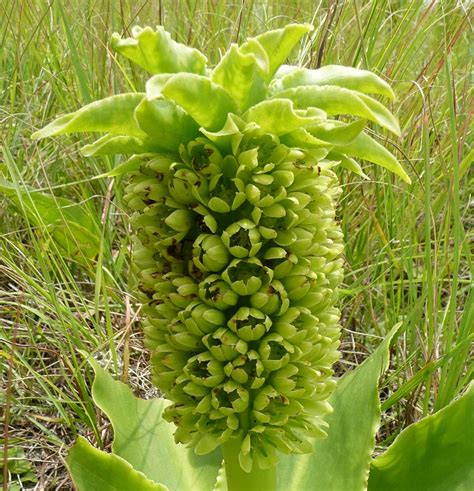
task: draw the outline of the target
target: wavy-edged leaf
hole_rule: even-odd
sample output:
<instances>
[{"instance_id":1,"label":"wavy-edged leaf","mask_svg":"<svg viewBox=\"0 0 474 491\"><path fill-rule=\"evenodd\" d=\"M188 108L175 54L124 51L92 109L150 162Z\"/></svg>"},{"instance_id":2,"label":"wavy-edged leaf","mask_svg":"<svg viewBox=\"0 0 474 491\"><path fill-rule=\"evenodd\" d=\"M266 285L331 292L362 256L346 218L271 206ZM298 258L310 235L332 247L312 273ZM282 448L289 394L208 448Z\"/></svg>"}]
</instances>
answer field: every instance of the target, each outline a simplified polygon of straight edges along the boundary
<instances>
[{"instance_id":1,"label":"wavy-edged leaf","mask_svg":"<svg viewBox=\"0 0 474 491\"><path fill-rule=\"evenodd\" d=\"M411 183L411 179L394 155L368 135L364 133L360 133L351 143L335 147L334 152L351 156L366 160L381 166L387 169L400 177L409 184Z\"/></svg>"},{"instance_id":2,"label":"wavy-edged leaf","mask_svg":"<svg viewBox=\"0 0 474 491\"><path fill-rule=\"evenodd\" d=\"M270 90L273 95L284 90L301 86L314 85L320 86L325 85L331 85L353 90L365 94L377 94L385 96L391 99L395 99L395 95L389 84L372 72L351 67L335 65L329 65L316 69L300 68L289 73L280 78L273 83Z\"/></svg>"},{"instance_id":3,"label":"wavy-edged leaf","mask_svg":"<svg viewBox=\"0 0 474 491\"><path fill-rule=\"evenodd\" d=\"M235 102L229 94L221 87L211 82L209 78L195 74L185 73L180 73L171 78L162 89L162 94L169 99L173 100L180 106L201 126L210 131L217 131L221 129L227 118L228 112L237 112L237 107Z\"/></svg>"},{"instance_id":4,"label":"wavy-edged leaf","mask_svg":"<svg viewBox=\"0 0 474 491\"><path fill-rule=\"evenodd\" d=\"M156 140L148 137L140 138L126 136L106 135L93 142L81 148L81 153L85 156L94 156L117 155L119 154L128 155L143 153L152 153L159 152L164 150Z\"/></svg>"},{"instance_id":5,"label":"wavy-edged leaf","mask_svg":"<svg viewBox=\"0 0 474 491\"><path fill-rule=\"evenodd\" d=\"M281 29L272 30L252 38L257 41L263 48L267 54L269 61L269 66L267 78L267 82L270 81L280 66L287 58L300 40L304 35L314 28L309 24L290 24Z\"/></svg>"},{"instance_id":6,"label":"wavy-edged leaf","mask_svg":"<svg viewBox=\"0 0 474 491\"><path fill-rule=\"evenodd\" d=\"M374 353L359 367L343 376L330 400L334 410L326 419L329 425L327 438L315 441L313 454L301 455L283 456L277 470L277 491L295 491L319 489L326 491L362 491L366 489L371 457L375 444L375 435L380 423L381 412L378 391L378 380L388 367L390 342L401 326L397 325L390 332Z\"/></svg>"},{"instance_id":7,"label":"wavy-edged leaf","mask_svg":"<svg viewBox=\"0 0 474 491\"><path fill-rule=\"evenodd\" d=\"M86 439L79 437L75 444L68 453L67 464L68 468L77 491L169 491L166 487L150 480L142 473L134 469L128 462L116 455L107 453L93 447Z\"/></svg>"},{"instance_id":8,"label":"wavy-edged leaf","mask_svg":"<svg viewBox=\"0 0 474 491\"><path fill-rule=\"evenodd\" d=\"M5 193L26 216L30 223L40 228L44 228L56 243L65 257L74 259L83 263L87 263L98 255L100 249L101 233L99 226L93 215L83 205L62 197L57 197L26 187L18 187L0 177L0 193Z\"/></svg>"},{"instance_id":9,"label":"wavy-edged leaf","mask_svg":"<svg viewBox=\"0 0 474 491\"><path fill-rule=\"evenodd\" d=\"M212 491L228 491L226 475L225 468L225 461L223 461L218 473L214 487Z\"/></svg>"},{"instance_id":10,"label":"wavy-edged leaf","mask_svg":"<svg viewBox=\"0 0 474 491\"><path fill-rule=\"evenodd\" d=\"M275 99L264 101L250 108L243 116L246 121L258 124L262 130L278 135L283 135L304 126L320 121L324 115L318 112L306 111L299 111L295 110L293 102L287 99Z\"/></svg>"},{"instance_id":11,"label":"wavy-edged leaf","mask_svg":"<svg viewBox=\"0 0 474 491\"><path fill-rule=\"evenodd\" d=\"M162 89L171 78L175 76L175 74L157 74L148 79L146 83L146 94L148 99L152 100L156 98L162 97Z\"/></svg>"},{"instance_id":12,"label":"wavy-edged leaf","mask_svg":"<svg viewBox=\"0 0 474 491\"><path fill-rule=\"evenodd\" d=\"M171 39L171 35L161 26L157 26L155 31L150 27L143 28L136 26L132 28L132 38L122 39L120 35L116 33L113 34L111 42L112 48L117 52L128 58L152 74L167 73L189 72L199 74L204 74L206 68L207 58L198 50L177 42Z\"/></svg>"},{"instance_id":13,"label":"wavy-edged leaf","mask_svg":"<svg viewBox=\"0 0 474 491\"><path fill-rule=\"evenodd\" d=\"M237 115L230 113L227 118L226 122L222 128L222 129L217 132L211 132L201 128L201 132L220 149L227 153L232 152L233 143L239 143L243 136L242 130L245 126L245 122L238 117Z\"/></svg>"},{"instance_id":14,"label":"wavy-edged leaf","mask_svg":"<svg viewBox=\"0 0 474 491\"><path fill-rule=\"evenodd\" d=\"M347 89L335 86L304 86L285 90L275 95L274 98L287 98L293 101L297 108L305 109L309 107L314 107L322 109L329 115L336 115L347 114L363 118L368 119L391 131L397 135L401 135L399 125L396 119L385 106L369 96Z\"/></svg>"},{"instance_id":15,"label":"wavy-edged leaf","mask_svg":"<svg viewBox=\"0 0 474 491\"><path fill-rule=\"evenodd\" d=\"M33 133L32 138L39 139L68 133L79 132L102 132L139 137L142 137L146 135L139 127L134 118L134 112L139 103L143 100L145 94L141 93L130 93L113 96L91 103L72 113L59 117L37 132Z\"/></svg>"},{"instance_id":16,"label":"wavy-edged leaf","mask_svg":"<svg viewBox=\"0 0 474 491\"><path fill-rule=\"evenodd\" d=\"M164 484L172 491L190 490L197 491L207 491L213 487L222 459L222 453L218 451L199 457L191 450L174 442L173 433L176 427L162 419L162 413L168 402L164 399L143 400L136 398L128 387L121 382L115 380L95 362L91 362L96 375L92 390L94 400L110 419L114 431L113 452L126 460L137 470L142 472L150 479Z\"/></svg>"},{"instance_id":17,"label":"wavy-edged leaf","mask_svg":"<svg viewBox=\"0 0 474 491\"><path fill-rule=\"evenodd\" d=\"M245 52L245 45L253 46L249 42L240 48L235 44L232 44L230 48L224 55L213 71L211 76L211 80L226 90L236 102L239 111L243 112L249 107L257 103L265 98L267 86L262 75L265 69L268 70L269 63L266 53L256 41L252 44L257 46L253 52Z\"/></svg>"},{"instance_id":18,"label":"wavy-edged leaf","mask_svg":"<svg viewBox=\"0 0 474 491\"><path fill-rule=\"evenodd\" d=\"M406 491L416 491L424 489L432 491L443 491L447 490L466 491L474 490L474 468L473 464L474 448L474 384L472 382L464 395L436 413L427 417L403 430L386 452L379 456L372 462L368 486L369 491L382 491L399 489Z\"/></svg>"},{"instance_id":19,"label":"wavy-edged leaf","mask_svg":"<svg viewBox=\"0 0 474 491\"><path fill-rule=\"evenodd\" d=\"M199 128L195 121L184 110L179 107L171 100L158 98L152 100L144 99L137 107L135 111L135 117L141 129L147 133L161 148L171 151L177 151L180 144L186 143L195 138L199 135Z\"/></svg>"}]
</instances>

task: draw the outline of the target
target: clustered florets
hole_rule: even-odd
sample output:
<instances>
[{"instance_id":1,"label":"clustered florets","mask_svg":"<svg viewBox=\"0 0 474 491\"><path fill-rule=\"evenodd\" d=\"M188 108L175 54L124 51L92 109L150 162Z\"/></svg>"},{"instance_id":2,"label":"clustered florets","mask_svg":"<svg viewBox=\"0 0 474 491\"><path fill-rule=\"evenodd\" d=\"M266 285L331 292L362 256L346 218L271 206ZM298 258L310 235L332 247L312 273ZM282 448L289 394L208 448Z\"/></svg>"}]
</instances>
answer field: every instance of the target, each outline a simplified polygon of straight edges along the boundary
<instances>
[{"instance_id":1,"label":"clustered florets","mask_svg":"<svg viewBox=\"0 0 474 491\"><path fill-rule=\"evenodd\" d=\"M338 357L339 313L335 307L336 289L342 278L342 234L335 220L335 201L339 193L338 182L327 160L317 161L310 153L284 146L276 136L265 133L255 125L242 123L227 154L222 153L208 138L198 138L180 149L179 158L167 155L142 157L140 171L131 179L125 199L136 213L131 217L137 236L134 260L144 307L146 344L152 351L154 382L173 403L166 409L165 417L177 425L176 441L193 444L198 453L207 453L237 434L243 440L240 457L242 467L250 469L255 458L261 468L275 463L275 451L303 453L311 448L307 437L323 433L324 424L321 418L331 409L326 400L334 387L331 366Z\"/></svg>"}]
</instances>

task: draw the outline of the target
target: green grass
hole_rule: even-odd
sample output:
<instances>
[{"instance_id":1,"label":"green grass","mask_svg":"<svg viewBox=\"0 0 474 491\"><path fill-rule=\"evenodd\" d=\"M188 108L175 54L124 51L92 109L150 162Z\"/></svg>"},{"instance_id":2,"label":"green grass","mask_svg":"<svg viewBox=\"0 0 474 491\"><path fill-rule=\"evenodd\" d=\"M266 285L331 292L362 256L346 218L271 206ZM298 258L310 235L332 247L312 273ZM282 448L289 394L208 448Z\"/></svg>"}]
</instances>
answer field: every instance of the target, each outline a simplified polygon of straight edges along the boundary
<instances>
[{"instance_id":1,"label":"green grass","mask_svg":"<svg viewBox=\"0 0 474 491\"><path fill-rule=\"evenodd\" d=\"M315 30L292 60L310 67L334 63L369 69L389 79L398 97L392 108L400 119L402 138L383 141L407 168L414 184L408 186L382 169L363 164L370 181L342 173L344 191L339 211L346 240L346 279L342 290L343 328L341 372L362 361L396 322L404 322L389 374L383 383L385 419L378 441L383 447L407 424L451 402L473 376L468 356L473 337L472 254L473 145L469 104L472 98L469 38L471 2L374 1L314 2L307 0L233 2L218 0L141 2L100 0L61 2L4 0L0 5L1 128L2 150L0 177L13 184L14 193L8 198L0 195L0 362L2 366L5 438L13 445L24 448L42 489L68 487L60 459L79 432L96 439L99 445L110 442L106 423L96 411L89 395L90 376L80 350L93 353L145 397L155 394L149 382L145 351L141 346L138 308L128 281L129 235L126 212L121 207L122 182L112 178L92 179L112 169L119 162L108 158L82 158L75 138L63 138L37 143L29 135L59 114L71 111L90 101L116 93L142 89L147 75L110 52L108 41L113 31L126 35L134 24L163 24L176 39L202 49L212 63L230 43L293 21L314 23ZM79 203L100 231L98 260L92 261L81 255L70 258L57 244L43 214L27 212L34 203L25 186Z\"/></svg>"}]
</instances>

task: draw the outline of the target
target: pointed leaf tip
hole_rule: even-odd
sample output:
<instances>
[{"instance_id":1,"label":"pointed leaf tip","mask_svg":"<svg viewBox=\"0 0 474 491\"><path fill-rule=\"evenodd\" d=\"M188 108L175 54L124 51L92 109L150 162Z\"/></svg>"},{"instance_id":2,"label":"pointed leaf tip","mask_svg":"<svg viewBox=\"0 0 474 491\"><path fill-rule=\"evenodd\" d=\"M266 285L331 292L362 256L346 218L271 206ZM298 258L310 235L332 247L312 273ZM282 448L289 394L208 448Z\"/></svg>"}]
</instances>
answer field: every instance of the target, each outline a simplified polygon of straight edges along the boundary
<instances>
[{"instance_id":1,"label":"pointed leaf tip","mask_svg":"<svg viewBox=\"0 0 474 491\"><path fill-rule=\"evenodd\" d=\"M139 137L147 136L139 127L134 118L134 111L144 97L144 93L129 93L112 96L91 103L72 113L64 115L54 120L46 126L33 134L32 137L36 139L46 138L63 134L78 132L104 132Z\"/></svg>"}]
</instances>

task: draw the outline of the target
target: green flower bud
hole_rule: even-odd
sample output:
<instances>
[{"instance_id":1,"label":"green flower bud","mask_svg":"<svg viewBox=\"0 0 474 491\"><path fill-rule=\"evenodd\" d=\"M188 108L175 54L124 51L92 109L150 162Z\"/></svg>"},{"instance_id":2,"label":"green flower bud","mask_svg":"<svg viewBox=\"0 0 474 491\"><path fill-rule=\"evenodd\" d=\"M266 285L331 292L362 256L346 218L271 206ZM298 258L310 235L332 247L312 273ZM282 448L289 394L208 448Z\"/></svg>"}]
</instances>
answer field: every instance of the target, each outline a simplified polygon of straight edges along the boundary
<instances>
[{"instance_id":1,"label":"green flower bud","mask_svg":"<svg viewBox=\"0 0 474 491\"><path fill-rule=\"evenodd\" d=\"M264 372L265 368L260 359L259 354L255 351L251 350L246 353L235 358L224 366L224 371L226 375L242 385L254 390L260 388L265 382Z\"/></svg>"},{"instance_id":2,"label":"green flower bud","mask_svg":"<svg viewBox=\"0 0 474 491\"><path fill-rule=\"evenodd\" d=\"M211 406L218 412L226 416L233 413L239 413L244 411L248 408L249 402L249 394L247 390L233 380L229 380L223 384L212 389Z\"/></svg>"},{"instance_id":3,"label":"green flower bud","mask_svg":"<svg viewBox=\"0 0 474 491\"><path fill-rule=\"evenodd\" d=\"M186 309L179 312L178 315L179 320L184 323L190 332L198 336L203 336L208 333L215 331L219 327L224 326L226 322L226 318L223 312L219 310L210 308L206 305L197 301L188 305Z\"/></svg>"},{"instance_id":4,"label":"green flower bud","mask_svg":"<svg viewBox=\"0 0 474 491\"><path fill-rule=\"evenodd\" d=\"M251 221L247 219L242 219L226 228L221 237L224 244L232 255L237 258L253 257L260 250L262 243L260 240L260 234L255 224Z\"/></svg>"},{"instance_id":5,"label":"green flower bud","mask_svg":"<svg viewBox=\"0 0 474 491\"><path fill-rule=\"evenodd\" d=\"M265 368L270 371L277 370L289 363L292 354L295 350L294 346L285 340L280 334L273 333L266 336L260 343L258 352L259 352L262 362Z\"/></svg>"},{"instance_id":6,"label":"green flower bud","mask_svg":"<svg viewBox=\"0 0 474 491\"><path fill-rule=\"evenodd\" d=\"M206 234L202 234L198 236L193 245L193 263L202 271L208 271L217 272L223 269L228 264L229 254L221 239L214 235Z\"/></svg>"},{"instance_id":7,"label":"green flower bud","mask_svg":"<svg viewBox=\"0 0 474 491\"><path fill-rule=\"evenodd\" d=\"M216 274L213 274L209 276L199 284L199 296L202 301L211 307L221 310L225 310L237 304L239 298L237 293L231 289L231 287Z\"/></svg>"},{"instance_id":8,"label":"green flower bud","mask_svg":"<svg viewBox=\"0 0 474 491\"><path fill-rule=\"evenodd\" d=\"M168 330L169 334L165 335L165 338L168 344L176 349L185 351L189 351L194 352L199 351L203 348L201 337L191 334L183 323L176 321L169 325Z\"/></svg>"},{"instance_id":9,"label":"green flower bud","mask_svg":"<svg viewBox=\"0 0 474 491\"><path fill-rule=\"evenodd\" d=\"M225 379L225 374L221 363L216 360L210 352L204 352L189 359L189 360L184 369L185 374L196 384L208 387L215 387Z\"/></svg>"},{"instance_id":10,"label":"green flower bud","mask_svg":"<svg viewBox=\"0 0 474 491\"><path fill-rule=\"evenodd\" d=\"M272 282L251 296L250 301L251 306L269 315L274 314L279 316L286 312L289 306L289 301L287 293L282 283L277 280L273 280Z\"/></svg>"},{"instance_id":11,"label":"green flower bud","mask_svg":"<svg viewBox=\"0 0 474 491\"><path fill-rule=\"evenodd\" d=\"M227 282L235 293L242 296L251 295L259 290L263 286L267 284L271 281L273 274L271 270L266 267L256 258L250 258L246 260L233 260L222 274L222 278Z\"/></svg>"},{"instance_id":12,"label":"green flower bud","mask_svg":"<svg viewBox=\"0 0 474 491\"><path fill-rule=\"evenodd\" d=\"M248 347L247 343L234 334L233 332L226 328L222 327L217 329L216 331L203 337L202 340L204 344L214 357L219 361L227 361L232 360L238 356L247 353Z\"/></svg>"},{"instance_id":13,"label":"green flower bud","mask_svg":"<svg viewBox=\"0 0 474 491\"><path fill-rule=\"evenodd\" d=\"M258 309L246 307L240 307L234 315L232 316L227 324L229 328L235 332L241 339L248 342L255 341L259 339L268 332L271 326L272 322L269 317L258 310Z\"/></svg>"}]
</instances>

